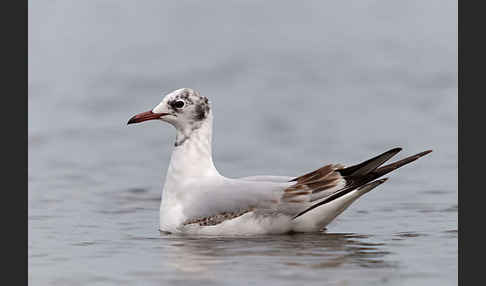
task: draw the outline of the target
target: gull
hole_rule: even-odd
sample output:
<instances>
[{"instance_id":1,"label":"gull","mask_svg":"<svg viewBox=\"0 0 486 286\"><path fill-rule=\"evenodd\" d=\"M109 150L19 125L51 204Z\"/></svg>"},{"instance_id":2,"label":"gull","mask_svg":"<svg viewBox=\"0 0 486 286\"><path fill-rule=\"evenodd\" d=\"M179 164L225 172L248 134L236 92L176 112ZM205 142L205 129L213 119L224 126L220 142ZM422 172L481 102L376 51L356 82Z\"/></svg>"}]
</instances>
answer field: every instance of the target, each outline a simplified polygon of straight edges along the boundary
<instances>
[{"instance_id":1,"label":"gull","mask_svg":"<svg viewBox=\"0 0 486 286\"><path fill-rule=\"evenodd\" d=\"M127 124L131 124L151 120L165 121L176 128L176 137L162 192L159 230L168 233L181 233L203 235L234 235L279 234L298 232L320 232L358 198L386 181L382 176L431 152L431 149L386 165L384 163L399 152L402 148L394 148L361 163L347 167L341 164L328 164L314 171L294 177L280 176L254 176L239 178L229 178L220 174L213 163L212 152L212 130L213 116L208 98L189 88L182 88L165 95L162 101L153 109L131 117Z\"/></svg>"}]
</instances>

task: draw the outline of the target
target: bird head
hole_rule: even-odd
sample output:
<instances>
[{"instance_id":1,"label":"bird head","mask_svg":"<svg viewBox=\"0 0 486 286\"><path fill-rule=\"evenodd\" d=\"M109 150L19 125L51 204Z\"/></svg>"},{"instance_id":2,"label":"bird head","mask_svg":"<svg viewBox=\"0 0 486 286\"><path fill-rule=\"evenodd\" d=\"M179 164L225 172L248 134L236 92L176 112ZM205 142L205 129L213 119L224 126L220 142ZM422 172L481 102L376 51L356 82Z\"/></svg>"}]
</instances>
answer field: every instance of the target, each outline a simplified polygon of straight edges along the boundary
<instances>
[{"instance_id":1,"label":"bird head","mask_svg":"<svg viewBox=\"0 0 486 286\"><path fill-rule=\"evenodd\" d=\"M151 110L137 114L130 118L127 124L132 124L150 120L157 120L164 121L169 123L179 130L195 130L208 118L210 111L210 106L208 98L200 95L197 91L189 88L182 88L165 95L161 102Z\"/></svg>"}]
</instances>

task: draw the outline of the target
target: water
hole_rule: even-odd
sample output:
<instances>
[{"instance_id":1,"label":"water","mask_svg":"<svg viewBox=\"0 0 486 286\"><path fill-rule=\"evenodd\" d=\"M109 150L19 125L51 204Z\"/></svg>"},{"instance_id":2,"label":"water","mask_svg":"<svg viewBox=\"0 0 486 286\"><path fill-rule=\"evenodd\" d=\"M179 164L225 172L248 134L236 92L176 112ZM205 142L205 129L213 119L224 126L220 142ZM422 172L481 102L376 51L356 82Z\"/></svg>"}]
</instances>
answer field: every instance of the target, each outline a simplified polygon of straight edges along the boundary
<instances>
[{"instance_id":1,"label":"water","mask_svg":"<svg viewBox=\"0 0 486 286\"><path fill-rule=\"evenodd\" d=\"M290 3L251 1L142 1L29 1L29 231L28 248L29 284L35 285L294 285L456 285L457 281L457 9L455 1L355 1ZM126 122L133 114L150 109L160 101L163 94L181 87L193 87L210 98L215 116L214 157L217 168L226 176L235 177L260 174L299 175L331 162L353 164L395 146L404 147L403 156L433 148L432 154L392 174L389 181L359 200L328 226L326 233L246 237L193 237L162 234L158 230L160 194L175 134L172 127L155 122L126 127Z\"/></svg>"}]
</instances>

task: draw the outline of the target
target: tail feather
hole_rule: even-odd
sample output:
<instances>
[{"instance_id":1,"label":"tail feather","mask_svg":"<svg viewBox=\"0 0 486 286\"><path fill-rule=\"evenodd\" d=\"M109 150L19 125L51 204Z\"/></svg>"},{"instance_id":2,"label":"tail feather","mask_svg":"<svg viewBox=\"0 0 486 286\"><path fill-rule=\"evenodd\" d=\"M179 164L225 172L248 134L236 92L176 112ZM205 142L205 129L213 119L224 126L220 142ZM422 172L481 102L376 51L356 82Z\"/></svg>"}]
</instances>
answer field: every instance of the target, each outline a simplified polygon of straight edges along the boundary
<instances>
[{"instance_id":1,"label":"tail feather","mask_svg":"<svg viewBox=\"0 0 486 286\"><path fill-rule=\"evenodd\" d=\"M421 157L429 154L433 150L428 150L405 158L390 164L380 167L378 167L388 160L400 151L401 151L401 148L395 148L361 163L353 166L336 170L338 172L343 176L346 181L346 185L341 189L330 195L321 201L311 206L293 217L294 219L321 205L326 204L339 198L354 190L364 190L365 187L367 192L384 182L388 179L375 180L390 172L416 160Z\"/></svg>"},{"instance_id":2,"label":"tail feather","mask_svg":"<svg viewBox=\"0 0 486 286\"><path fill-rule=\"evenodd\" d=\"M300 216L308 212L313 209L325 204L329 203L341 197L350 192L355 190L357 188L343 188L343 189L327 197L323 200L318 203L315 204L294 216L293 219L295 219ZM379 185L383 183L388 180L388 178L384 178L382 179L370 182L359 187L358 190L362 191L365 193L370 191Z\"/></svg>"},{"instance_id":3,"label":"tail feather","mask_svg":"<svg viewBox=\"0 0 486 286\"><path fill-rule=\"evenodd\" d=\"M358 190L363 192L364 193L371 191L373 189L379 185L387 181L388 179L389 178L384 178L382 179L376 180L368 183L358 188Z\"/></svg>"},{"instance_id":4,"label":"tail feather","mask_svg":"<svg viewBox=\"0 0 486 286\"><path fill-rule=\"evenodd\" d=\"M399 146L398 148L394 148L381 154L363 162L362 163L339 170L340 174L344 176L359 176L367 174L375 169L387 161L402 150Z\"/></svg>"},{"instance_id":5,"label":"tail feather","mask_svg":"<svg viewBox=\"0 0 486 286\"><path fill-rule=\"evenodd\" d=\"M374 174L374 178L378 178L386 174L403 166L420 158L421 157L426 155L432 152L432 150L428 150L423 152L422 152L395 162L381 167L372 172Z\"/></svg>"}]
</instances>

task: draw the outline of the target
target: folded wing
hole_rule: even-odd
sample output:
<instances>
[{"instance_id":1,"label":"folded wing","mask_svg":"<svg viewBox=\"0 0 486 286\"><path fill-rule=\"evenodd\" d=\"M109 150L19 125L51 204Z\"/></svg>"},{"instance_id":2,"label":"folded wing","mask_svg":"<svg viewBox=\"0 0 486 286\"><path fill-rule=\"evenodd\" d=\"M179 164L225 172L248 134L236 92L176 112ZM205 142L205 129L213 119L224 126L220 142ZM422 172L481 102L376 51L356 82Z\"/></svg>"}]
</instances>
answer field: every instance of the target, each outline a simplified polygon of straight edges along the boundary
<instances>
[{"instance_id":1,"label":"folded wing","mask_svg":"<svg viewBox=\"0 0 486 286\"><path fill-rule=\"evenodd\" d=\"M315 208L330 202L345 195L350 192L365 187L374 187L384 182L385 180L373 181L386 174L432 152L432 150L428 150L381 167L380 166L403 149L399 148L394 148L377 156L358 164L346 168L342 167L327 167L336 165L329 165L315 171L294 179L297 183L289 188L293 188L303 184L310 189L312 195L316 195L320 192L325 193L325 196L311 196L310 201L321 200L295 215L294 219L302 215ZM319 180L320 177L329 178L339 178L335 181L344 182L339 188L336 188L333 183L319 187L312 183ZM321 169L327 170L332 169L332 171L323 172Z\"/></svg>"}]
</instances>

